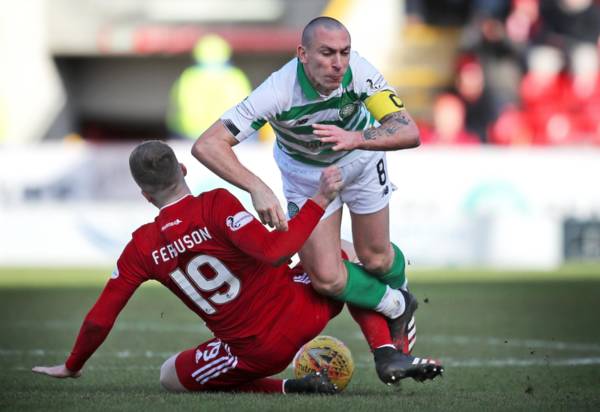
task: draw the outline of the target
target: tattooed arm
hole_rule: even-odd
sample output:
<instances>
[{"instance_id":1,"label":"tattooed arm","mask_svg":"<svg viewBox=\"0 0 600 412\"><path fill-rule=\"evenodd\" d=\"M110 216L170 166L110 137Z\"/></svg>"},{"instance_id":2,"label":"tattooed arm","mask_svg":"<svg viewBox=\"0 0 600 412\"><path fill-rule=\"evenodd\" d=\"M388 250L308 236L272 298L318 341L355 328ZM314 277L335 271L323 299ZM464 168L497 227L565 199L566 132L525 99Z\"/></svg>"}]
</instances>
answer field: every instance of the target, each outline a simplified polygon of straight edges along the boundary
<instances>
[{"instance_id":1,"label":"tattooed arm","mask_svg":"<svg viewBox=\"0 0 600 412\"><path fill-rule=\"evenodd\" d=\"M380 127L373 127L365 130L362 134L364 141L360 148L374 150L396 150L416 147L420 145L420 137L418 128L406 110L402 110L390 114L382 118Z\"/></svg>"},{"instance_id":2,"label":"tattooed arm","mask_svg":"<svg viewBox=\"0 0 600 412\"><path fill-rule=\"evenodd\" d=\"M351 150L355 149L389 151L416 147L420 145L420 140L419 131L415 123L406 110L402 110L386 115L381 121L380 126L367 129L363 131L346 131L334 125L327 125L313 124L314 134L321 137L321 141L327 143L334 143L332 149L336 151L341 150Z\"/></svg>"}]
</instances>

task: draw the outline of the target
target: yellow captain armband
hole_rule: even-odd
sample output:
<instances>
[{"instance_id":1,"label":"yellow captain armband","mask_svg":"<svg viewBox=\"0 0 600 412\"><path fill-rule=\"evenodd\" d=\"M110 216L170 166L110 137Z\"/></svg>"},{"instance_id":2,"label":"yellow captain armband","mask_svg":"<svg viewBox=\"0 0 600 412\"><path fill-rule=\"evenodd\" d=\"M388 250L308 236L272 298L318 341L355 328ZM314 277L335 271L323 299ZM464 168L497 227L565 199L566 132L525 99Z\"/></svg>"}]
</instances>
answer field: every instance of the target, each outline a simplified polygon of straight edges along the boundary
<instances>
[{"instance_id":1,"label":"yellow captain armband","mask_svg":"<svg viewBox=\"0 0 600 412\"><path fill-rule=\"evenodd\" d=\"M393 92L388 90L384 90L369 97L365 100L365 106L378 122L379 121L389 114L392 113L397 112L404 109L404 105L401 99Z\"/></svg>"}]
</instances>

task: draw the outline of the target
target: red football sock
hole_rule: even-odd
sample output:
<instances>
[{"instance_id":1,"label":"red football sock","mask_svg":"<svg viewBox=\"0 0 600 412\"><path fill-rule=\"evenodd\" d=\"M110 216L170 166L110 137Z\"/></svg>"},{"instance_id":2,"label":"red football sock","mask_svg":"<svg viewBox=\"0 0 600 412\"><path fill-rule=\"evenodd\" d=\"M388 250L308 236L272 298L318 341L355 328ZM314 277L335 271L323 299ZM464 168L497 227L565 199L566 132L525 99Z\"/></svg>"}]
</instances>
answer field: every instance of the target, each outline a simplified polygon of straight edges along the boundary
<instances>
[{"instance_id":1,"label":"red football sock","mask_svg":"<svg viewBox=\"0 0 600 412\"><path fill-rule=\"evenodd\" d=\"M361 308L352 305L348 305L348 308L353 318L359 325L363 334L366 339L371 351L384 345L393 345L392 340L386 318L380 314L371 310Z\"/></svg>"}]
</instances>

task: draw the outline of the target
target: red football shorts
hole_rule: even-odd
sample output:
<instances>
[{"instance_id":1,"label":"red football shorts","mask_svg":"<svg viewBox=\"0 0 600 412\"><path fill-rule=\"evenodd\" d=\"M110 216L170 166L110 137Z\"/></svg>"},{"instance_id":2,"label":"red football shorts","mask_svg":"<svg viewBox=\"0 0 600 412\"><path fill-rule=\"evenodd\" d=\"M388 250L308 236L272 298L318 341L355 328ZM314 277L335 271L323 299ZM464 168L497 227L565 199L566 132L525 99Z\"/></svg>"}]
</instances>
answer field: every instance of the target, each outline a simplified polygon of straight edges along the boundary
<instances>
[{"instance_id":1,"label":"red football shorts","mask_svg":"<svg viewBox=\"0 0 600 412\"><path fill-rule=\"evenodd\" d=\"M294 282L289 285L294 288L293 299L271 327L257 335L245 338L222 341L217 338L207 341L194 348L181 352L177 358L175 364L179 380L189 391L223 391L232 390L251 381L277 374L287 367L300 347L320 333L331 319L341 312L343 303L330 300L319 295L312 289L307 276L300 273L294 276Z\"/></svg>"}]
</instances>

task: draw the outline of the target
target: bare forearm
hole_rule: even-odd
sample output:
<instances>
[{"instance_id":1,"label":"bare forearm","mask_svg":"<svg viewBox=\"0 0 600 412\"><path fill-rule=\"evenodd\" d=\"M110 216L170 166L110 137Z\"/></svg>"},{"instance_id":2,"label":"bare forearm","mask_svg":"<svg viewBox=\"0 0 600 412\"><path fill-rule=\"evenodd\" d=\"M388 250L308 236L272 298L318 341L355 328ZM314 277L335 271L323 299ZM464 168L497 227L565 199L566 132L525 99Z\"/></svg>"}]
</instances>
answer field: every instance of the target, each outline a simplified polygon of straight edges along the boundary
<instances>
[{"instance_id":1,"label":"bare forearm","mask_svg":"<svg viewBox=\"0 0 600 412\"><path fill-rule=\"evenodd\" d=\"M278 230L287 230L287 221L277 198L270 188L258 177L240 163L232 148L238 142L220 120L212 125L209 129L198 138L192 149L192 153L199 161L216 174L234 185L250 193L253 205L262 223L274 227Z\"/></svg>"},{"instance_id":2,"label":"bare forearm","mask_svg":"<svg viewBox=\"0 0 600 412\"><path fill-rule=\"evenodd\" d=\"M256 186L260 181L260 179L239 162L235 154L230 147L218 147L218 145L204 146L200 145L200 151L193 150L192 153L202 164L223 179L242 189L249 192L251 188ZM197 145L193 146L195 150Z\"/></svg>"},{"instance_id":3,"label":"bare forearm","mask_svg":"<svg viewBox=\"0 0 600 412\"><path fill-rule=\"evenodd\" d=\"M358 147L359 149L368 150L387 150L385 151L413 148L420 145L420 137L418 128L405 110L393 113L382 119L380 126L367 129L362 132L362 140Z\"/></svg>"},{"instance_id":4,"label":"bare forearm","mask_svg":"<svg viewBox=\"0 0 600 412\"><path fill-rule=\"evenodd\" d=\"M244 166L239 161L232 148L233 142L216 136L219 133L227 133L219 121L203 134L194 144L192 150L192 155L215 174L236 186L248 192L259 184L264 184L260 179Z\"/></svg>"}]
</instances>

